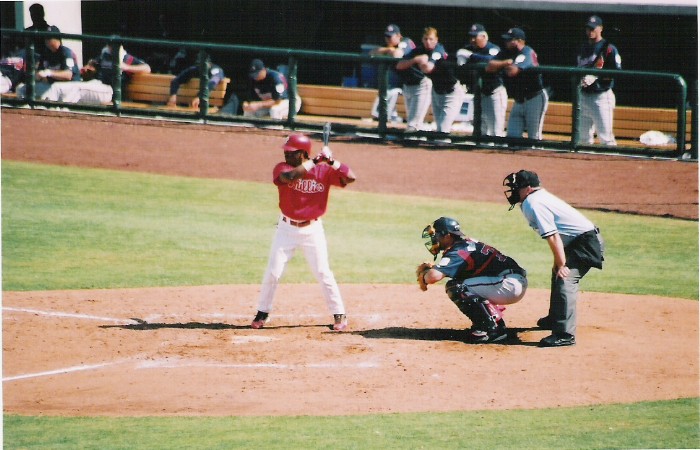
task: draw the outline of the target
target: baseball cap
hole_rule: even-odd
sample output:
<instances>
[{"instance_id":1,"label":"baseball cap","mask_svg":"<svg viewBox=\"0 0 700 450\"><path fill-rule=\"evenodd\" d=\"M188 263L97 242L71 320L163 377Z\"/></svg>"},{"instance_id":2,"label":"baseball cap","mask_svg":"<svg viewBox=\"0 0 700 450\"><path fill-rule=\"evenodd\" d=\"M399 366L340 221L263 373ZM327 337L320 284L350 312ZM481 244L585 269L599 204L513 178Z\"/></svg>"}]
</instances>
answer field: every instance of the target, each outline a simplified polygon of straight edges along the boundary
<instances>
[{"instance_id":1,"label":"baseball cap","mask_svg":"<svg viewBox=\"0 0 700 450\"><path fill-rule=\"evenodd\" d=\"M258 59L253 59L249 67L249 76L252 78L256 78L261 71L265 69L265 66L262 60Z\"/></svg>"},{"instance_id":2,"label":"baseball cap","mask_svg":"<svg viewBox=\"0 0 700 450\"><path fill-rule=\"evenodd\" d=\"M590 28L595 28L603 25L603 21L602 20L599 16L595 15L589 17L587 23L586 21L585 27Z\"/></svg>"},{"instance_id":3,"label":"baseball cap","mask_svg":"<svg viewBox=\"0 0 700 450\"><path fill-rule=\"evenodd\" d=\"M56 26L52 25L47 27L45 31L48 32L59 33L61 32L59 28ZM62 39L57 35L51 34L53 35L47 36L46 35L45 39L60 39L58 40Z\"/></svg>"},{"instance_id":4,"label":"baseball cap","mask_svg":"<svg viewBox=\"0 0 700 450\"><path fill-rule=\"evenodd\" d=\"M519 188L530 186L531 187L540 187L540 181L538 176L535 172L524 170L519 170L515 175L515 185Z\"/></svg>"},{"instance_id":5,"label":"baseball cap","mask_svg":"<svg viewBox=\"0 0 700 450\"><path fill-rule=\"evenodd\" d=\"M384 34L387 38L396 34L400 34L400 29L397 25L393 24L391 24L386 27Z\"/></svg>"},{"instance_id":6,"label":"baseball cap","mask_svg":"<svg viewBox=\"0 0 700 450\"><path fill-rule=\"evenodd\" d=\"M501 37L505 40L509 40L518 39L525 40L526 38L525 32L522 29L518 28L512 28L507 31L507 33L502 35Z\"/></svg>"},{"instance_id":7,"label":"baseball cap","mask_svg":"<svg viewBox=\"0 0 700 450\"><path fill-rule=\"evenodd\" d=\"M486 31L485 27L482 25L477 23L472 25L468 33L471 36L476 36L480 33L482 33Z\"/></svg>"}]
</instances>

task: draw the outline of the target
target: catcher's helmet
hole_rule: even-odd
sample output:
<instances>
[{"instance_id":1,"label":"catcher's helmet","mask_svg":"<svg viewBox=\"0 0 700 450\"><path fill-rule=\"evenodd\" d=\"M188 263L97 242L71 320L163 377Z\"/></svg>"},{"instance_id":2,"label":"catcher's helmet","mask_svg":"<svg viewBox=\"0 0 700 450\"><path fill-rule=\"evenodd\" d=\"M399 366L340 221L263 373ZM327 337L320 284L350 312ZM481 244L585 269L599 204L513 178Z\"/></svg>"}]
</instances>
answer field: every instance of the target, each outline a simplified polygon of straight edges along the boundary
<instances>
[{"instance_id":1,"label":"catcher's helmet","mask_svg":"<svg viewBox=\"0 0 700 450\"><path fill-rule=\"evenodd\" d=\"M290 135L287 140L283 146L284 152L294 152L299 150L303 150L308 154L310 153L312 144L308 136L300 133L296 133Z\"/></svg>"},{"instance_id":2,"label":"catcher's helmet","mask_svg":"<svg viewBox=\"0 0 700 450\"><path fill-rule=\"evenodd\" d=\"M422 234L422 237L429 240L424 243L430 253L436 256L440 250L440 246L439 239L448 234L451 234L461 239L465 237L457 220L447 217L440 217L431 224L425 227Z\"/></svg>"},{"instance_id":3,"label":"catcher's helmet","mask_svg":"<svg viewBox=\"0 0 700 450\"><path fill-rule=\"evenodd\" d=\"M512 173L505 177L502 185L509 188L503 191L512 209L512 207L521 201L519 193L519 189L530 186L531 187L540 187L540 182L538 176L535 172L524 170L520 170L520 171Z\"/></svg>"}]
</instances>

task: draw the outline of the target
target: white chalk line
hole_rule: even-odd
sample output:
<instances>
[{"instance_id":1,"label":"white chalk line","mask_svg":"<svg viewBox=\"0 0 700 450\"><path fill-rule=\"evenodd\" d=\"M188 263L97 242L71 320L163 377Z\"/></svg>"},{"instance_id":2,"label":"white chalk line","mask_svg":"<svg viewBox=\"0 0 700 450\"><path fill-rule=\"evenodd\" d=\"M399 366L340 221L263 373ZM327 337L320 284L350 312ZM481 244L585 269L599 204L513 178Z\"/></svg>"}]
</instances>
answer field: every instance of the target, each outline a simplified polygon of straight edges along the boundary
<instances>
[{"instance_id":1,"label":"white chalk line","mask_svg":"<svg viewBox=\"0 0 700 450\"><path fill-rule=\"evenodd\" d=\"M327 369L356 368L360 369L381 367L378 363L369 361L356 363L333 363L327 362L299 364L271 363L228 363L175 359L159 359L144 361L138 364L135 368L142 369L173 368L219 368L223 369L227 368L242 369Z\"/></svg>"},{"instance_id":2,"label":"white chalk line","mask_svg":"<svg viewBox=\"0 0 700 450\"><path fill-rule=\"evenodd\" d=\"M93 320L116 323L140 323L140 320L107 317L84 314L50 311L46 311L24 308L19 308L3 306L3 311L25 313L52 317L73 318L78 319ZM302 319L306 318L315 319L328 317L328 315L314 314L282 314L278 315L273 313L270 318L289 319ZM202 314L200 317L222 319L251 319L252 315L232 314ZM382 317L380 314L359 314L355 315L351 315L349 319L356 318L372 323L379 322ZM150 323L167 318L175 320L179 320L182 316L166 315L149 315L143 322Z\"/></svg>"},{"instance_id":3,"label":"white chalk line","mask_svg":"<svg viewBox=\"0 0 700 450\"><path fill-rule=\"evenodd\" d=\"M123 363L133 361L130 359L127 360L115 361L97 364L87 365L82 365L63 368L48 371L25 374L2 378L2 383L7 382L25 379L56 375L60 375L75 372L98 369Z\"/></svg>"},{"instance_id":4,"label":"white chalk line","mask_svg":"<svg viewBox=\"0 0 700 450\"><path fill-rule=\"evenodd\" d=\"M84 314L37 310L33 309L6 307L2 307L3 311L26 313L52 317L67 318L71 318L102 321L107 322L122 323L126 322L139 323L132 319L115 318L89 315Z\"/></svg>"}]
</instances>

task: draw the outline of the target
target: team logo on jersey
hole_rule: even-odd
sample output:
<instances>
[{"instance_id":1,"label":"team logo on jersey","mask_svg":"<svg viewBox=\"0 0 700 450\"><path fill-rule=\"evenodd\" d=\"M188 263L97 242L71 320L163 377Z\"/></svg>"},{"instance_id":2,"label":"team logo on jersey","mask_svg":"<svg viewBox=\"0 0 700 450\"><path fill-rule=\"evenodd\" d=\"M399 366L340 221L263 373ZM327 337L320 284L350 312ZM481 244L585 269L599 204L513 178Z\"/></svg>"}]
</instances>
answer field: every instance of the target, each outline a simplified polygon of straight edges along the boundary
<instances>
[{"instance_id":1,"label":"team logo on jersey","mask_svg":"<svg viewBox=\"0 0 700 450\"><path fill-rule=\"evenodd\" d=\"M325 185L320 182L316 180L310 179L299 179L294 182L289 184L290 187L295 190L304 193L320 193L325 191Z\"/></svg>"},{"instance_id":2,"label":"team logo on jersey","mask_svg":"<svg viewBox=\"0 0 700 450\"><path fill-rule=\"evenodd\" d=\"M66 64L68 68L71 68L75 66L75 60L74 62L73 58L67 58L66 60Z\"/></svg>"},{"instance_id":3,"label":"team logo on jersey","mask_svg":"<svg viewBox=\"0 0 700 450\"><path fill-rule=\"evenodd\" d=\"M490 49L488 53L493 56L497 55L499 53L499 49L495 47L494 47Z\"/></svg>"},{"instance_id":4,"label":"team logo on jersey","mask_svg":"<svg viewBox=\"0 0 700 450\"><path fill-rule=\"evenodd\" d=\"M514 63L517 64L523 63L526 59L525 55L520 54L515 58Z\"/></svg>"},{"instance_id":5,"label":"team logo on jersey","mask_svg":"<svg viewBox=\"0 0 700 450\"><path fill-rule=\"evenodd\" d=\"M437 61L443 58L441 53L436 51L432 53L431 58L432 60Z\"/></svg>"},{"instance_id":6,"label":"team logo on jersey","mask_svg":"<svg viewBox=\"0 0 700 450\"><path fill-rule=\"evenodd\" d=\"M448 257L443 257L437 265L443 267L447 266L450 262L450 258Z\"/></svg>"},{"instance_id":7,"label":"team logo on jersey","mask_svg":"<svg viewBox=\"0 0 700 450\"><path fill-rule=\"evenodd\" d=\"M278 94L282 94L285 90L285 85L282 83L280 83L275 85L275 89Z\"/></svg>"}]
</instances>

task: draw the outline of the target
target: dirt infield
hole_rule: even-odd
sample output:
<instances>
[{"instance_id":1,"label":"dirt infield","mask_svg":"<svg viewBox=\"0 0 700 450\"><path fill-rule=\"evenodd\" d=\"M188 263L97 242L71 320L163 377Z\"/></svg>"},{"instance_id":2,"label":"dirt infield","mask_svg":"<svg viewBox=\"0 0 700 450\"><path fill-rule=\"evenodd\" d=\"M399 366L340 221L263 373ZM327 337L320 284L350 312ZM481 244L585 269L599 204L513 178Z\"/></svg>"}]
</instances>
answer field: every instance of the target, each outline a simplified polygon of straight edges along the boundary
<instances>
[{"instance_id":1,"label":"dirt infield","mask_svg":"<svg viewBox=\"0 0 700 450\"><path fill-rule=\"evenodd\" d=\"M531 289L522 301L504 312L514 337L502 345L466 345L463 330L469 323L436 287L423 294L413 285L341 285L351 320L350 332L333 334L317 285L281 285L272 322L266 330L249 329L259 287L254 285L3 293L3 384L5 413L57 415L321 415L552 407L695 397L698 392L698 301L583 292L580 303L578 346L543 350L535 345L547 332L533 327L536 319L546 312L548 291ZM504 202L500 183L507 173L524 167L539 172L544 185L579 207L698 220L697 164L538 152L527 153L407 149L397 146L339 141L333 144L335 155L352 166L359 178L351 189L370 192L415 194L416 180L430 181L430 196ZM152 122L2 109L2 159L9 160L267 182L272 165L279 160L282 131Z\"/></svg>"}]
</instances>

